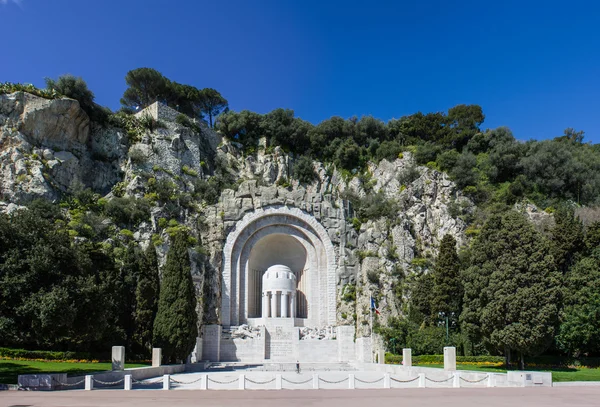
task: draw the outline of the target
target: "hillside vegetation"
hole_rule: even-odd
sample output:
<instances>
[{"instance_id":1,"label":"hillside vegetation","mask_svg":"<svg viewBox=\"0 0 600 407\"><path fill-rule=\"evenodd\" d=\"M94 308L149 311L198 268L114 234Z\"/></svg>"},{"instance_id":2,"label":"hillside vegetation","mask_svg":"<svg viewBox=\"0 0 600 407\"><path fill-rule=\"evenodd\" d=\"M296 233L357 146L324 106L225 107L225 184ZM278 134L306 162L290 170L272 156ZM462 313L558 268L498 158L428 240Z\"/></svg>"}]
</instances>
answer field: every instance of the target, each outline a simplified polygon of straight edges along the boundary
<instances>
[{"instance_id":1,"label":"hillside vegetation","mask_svg":"<svg viewBox=\"0 0 600 407\"><path fill-rule=\"evenodd\" d=\"M392 318L377 318L376 329L391 352L409 346L418 354L439 354L444 345L455 344L462 355L501 355L512 359L545 353L574 356L600 355L600 330L596 323L600 314L600 217L593 208L600 199L600 147L584 142L584 132L566 128L564 135L541 141L518 141L508 128L483 129L484 113L478 105L457 105L446 112L418 113L385 122L369 116L348 119L333 117L315 125L296 117L292 110L278 109L266 114L229 110L227 101L217 90L180 84L147 67L128 72L122 110L114 113L94 102L94 96L82 79L70 76L47 80L47 90L11 83L0 84L0 95L27 92L47 99L74 98L92 121L96 136L106 129L119 129L127 156L95 156L90 159L124 169L126 175L107 192L78 183L56 188L58 199L23 202L30 210L13 210L0 215L0 346L97 352L122 342L133 352L146 355L153 343L160 343L172 360L183 360L191 350L197 331L192 310L206 311L205 287L218 271L211 268L205 243L207 213L243 181L238 164L213 151L200 153L194 166L183 165L177 171L157 165L146 165L149 153L139 141L158 135L177 147L171 136L172 128L187 137L199 139L211 128L229 143L224 147L244 157L272 154L293 161L292 171L276 180L279 189L315 186L335 195L349 211L348 219L357 235L365 231L364 223L385 219L388 236L404 201L412 199L402 195L426 171L447 173L456 188L456 199L447 204L451 216L466 224L467 245L457 246L458 236L445 235L438 246L414 255L409 268L393 267L393 294L401 312ZM391 162L406 156L412 164L394 176L400 187L392 199L374 187L373 166L385 160ZM173 126L131 114L158 100L182 112ZM534 204L549 221L540 225L516 210ZM339 294L343 304L356 302L358 287L348 282ZM190 270L208 274L194 298ZM334 178L344 178L347 187L341 192L326 189ZM27 153L26 162L47 167L48 159ZM355 307L355 315L342 315L341 319L359 324L364 311ZM371 286L382 286L376 269L367 275ZM386 249L388 264L398 260L395 246ZM27 166L17 182L25 182L33 171ZM182 318L179 331L168 328L177 316ZM380 255L366 251L359 253L360 261ZM185 294L175 303L176 291L183 286ZM411 229L415 244L421 244ZM15 134L10 128L6 140Z\"/></svg>"}]
</instances>

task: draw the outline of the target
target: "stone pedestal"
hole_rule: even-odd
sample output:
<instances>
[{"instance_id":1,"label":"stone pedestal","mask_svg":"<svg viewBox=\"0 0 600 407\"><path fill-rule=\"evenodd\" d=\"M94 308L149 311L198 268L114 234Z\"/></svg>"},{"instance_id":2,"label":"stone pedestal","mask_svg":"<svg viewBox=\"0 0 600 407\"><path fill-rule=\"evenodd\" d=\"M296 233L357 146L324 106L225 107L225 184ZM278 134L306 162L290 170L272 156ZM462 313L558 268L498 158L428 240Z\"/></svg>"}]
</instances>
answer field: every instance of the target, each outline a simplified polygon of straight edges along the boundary
<instances>
[{"instance_id":1,"label":"stone pedestal","mask_svg":"<svg viewBox=\"0 0 600 407\"><path fill-rule=\"evenodd\" d=\"M449 370L451 371L456 370L456 348L454 347L444 347L444 370Z\"/></svg>"},{"instance_id":2,"label":"stone pedestal","mask_svg":"<svg viewBox=\"0 0 600 407\"><path fill-rule=\"evenodd\" d=\"M206 361L216 362L220 361L220 355L221 335L222 329L220 325L205 325L203 328L203 340L202 353L203 351L202 360L208 360Z\"/></svg>"},{"instance_id":3,"label":"stone pedestal","mask_svg":"<svg viewBox=\"0 0 600 407\"><path fill-rule=\"evenodd\" d=\"M161 366L162 362L162 349L160 348L153 348L152 351L152 367L157 367Z\"/></svg>"},{"instance_id":4,"label":"stone pedestal","mask_svg":"<svg viewBox=\"0 0 600 407\"><path fill-rule=\"evenodd\" d=\"M412 350L409 348L404 348L403 351L403 359L402 363L404 367L412 367Z\"/></svg>"},{"instance_id":5,"label":"stone pedestal","mask_svg":"<svg viewBox=\"0 0 600 407\"><path fill-rule=\"evenodd\" d=\"M117 371L124 370L125 360L125 347L123 346L113 346L112 349L112 369L113 371Z\"/></svg>"},{"instance_id":6,"label":"stone pedestal","mask_svg":"<svg viewBox=\"0 0 600 407\"><path fill-rule=\"evenodd\" d=\"M380 349L378 352L378 363L381 364L385 364L385 351Z\"/></svg>"},{"instance_id":7,"label":"stone pedestal","mask_svg":"<svg viewBox=\"0 0 600 407\"><path fill-rule=\"evenodd\" d=\"M356 360L355 352L355 344L354 340L355 330L354 326L350 325L345 326L340 326L336 327L336 341L338 345L338 362L348 362Z\"/></svg>"}]
</instances>

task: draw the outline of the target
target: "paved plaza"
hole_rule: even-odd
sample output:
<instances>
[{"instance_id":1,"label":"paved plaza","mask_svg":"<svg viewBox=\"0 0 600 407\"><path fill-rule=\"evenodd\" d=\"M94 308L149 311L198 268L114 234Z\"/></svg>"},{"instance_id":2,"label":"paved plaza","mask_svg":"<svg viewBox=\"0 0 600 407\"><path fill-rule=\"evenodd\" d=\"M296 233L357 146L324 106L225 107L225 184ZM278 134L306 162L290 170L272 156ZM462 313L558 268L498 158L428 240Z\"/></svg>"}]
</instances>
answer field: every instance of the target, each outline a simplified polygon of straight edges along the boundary
<instances>
[{"instance_id":1,"label":"paved plaza","mask_svg":"<svg viewBox=\"0 0 600 407\"><path fill-rule=\"evenodd\" d=\"M0 407L22 406L41 407L95 407L108 406L112 407L161 406L234 406L249 405L265 407L300 406L320 407L386 407L390 406L430 407L510 406L519 407L598 406L600 398L600 387L569 387L565 388L504 388L482 389L420 389L364 390L334 390L226 391L166 391L154 390L126 392L122 390L39 392L6 391L0 393Z\"/></svg>"}]
</instances>

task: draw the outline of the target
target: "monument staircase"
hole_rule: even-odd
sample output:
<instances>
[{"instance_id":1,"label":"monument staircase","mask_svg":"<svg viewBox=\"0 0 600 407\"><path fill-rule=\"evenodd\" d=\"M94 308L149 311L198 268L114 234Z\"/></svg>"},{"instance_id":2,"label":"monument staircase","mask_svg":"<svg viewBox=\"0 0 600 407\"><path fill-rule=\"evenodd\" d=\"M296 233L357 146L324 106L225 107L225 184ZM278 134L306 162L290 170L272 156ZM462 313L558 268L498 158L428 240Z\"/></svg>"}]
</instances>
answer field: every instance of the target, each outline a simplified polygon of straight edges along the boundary
<instances>
[{"instance_id":1,"label":"monument staircase","mask_svg":"<svg viewBox=\"0 0 600 407\"><path fill-rule=\"evenodd\" d=\"M215 372L242 371L273 372L294 372L298 369L296 363L288 363L266 362L262 364L255 364L239 362L212 362L204 371L208 372ZM303 372L322 372L333 371L337 372L344 371L356 371L357 369L350 364L346 363L299 363L300 370Z\"/></svg>"}]
</instances>

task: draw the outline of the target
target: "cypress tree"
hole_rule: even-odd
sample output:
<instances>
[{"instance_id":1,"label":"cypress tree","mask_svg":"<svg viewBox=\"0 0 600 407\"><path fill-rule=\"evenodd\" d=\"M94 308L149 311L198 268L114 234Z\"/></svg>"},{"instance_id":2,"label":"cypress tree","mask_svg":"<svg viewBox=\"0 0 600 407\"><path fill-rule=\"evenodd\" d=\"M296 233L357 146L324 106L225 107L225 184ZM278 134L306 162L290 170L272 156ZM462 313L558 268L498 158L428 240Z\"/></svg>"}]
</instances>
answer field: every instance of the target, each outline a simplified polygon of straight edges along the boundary
<instances>
[{"instance_id":1,"label":"cypress tree","mask_svg":"<svg viewBox=\"0 0 600 407\"><path fill-rule=\"evenodd\" d=\"M140 267L140 272L136 290L136 338L138 343L145 349L150 350L152 346L152 338L154 321L156 316L158 306L159 288L158 262L155 249L153 245L149 244L142 257Z\"/></svg>"},{"instance_id":2,"label":"cypress tree","mask_svg":"<svg viewBox=\"0 0 600 407\"><path fill-rule=\"evenodd\" d=\"M196 296L191 276L191 270L188 252L188 241L186 233L180 232L175 235L167 255L167 260L163 272L157 315L154 324L153 336L154 336L153 344L162 348L164 357L171 362L184 361L194 348L197 332Z\"/></svg>"},{"instance_id":3,"label":"cypress tree","mask_svg":"<svg viewBox=\"0 0 600 407\"><path fill-rule=\"evenodd\" d=\"M556 224L552 231L552 253L558 268L562 273L566 273L571 266L576 262L578 257L585 249L584 234L584 230L582 222L576 217L572 208L562 206L555 212L554 216Z\"/></svg>"},{"instance_id":4,"label":"cypress tree","mask_svg":"<svg viewBox=\"0 0 600 407\"><path fill-rule=\"evenodd\" d=\"M460 266L460 261L456 249L456 240L452 235L446 234L441 241L439 254L435 264L433 275L433 284L432 310L433 314L442 318L448 318L452 326L457 324L462 304L462 286L459 274Z\"/></svg>"},{"instance_id":5,"label":"cypress tree","mask_svg":"<svg viewBox=\"0 0 600 407\"><path fill-rule=\"evenodd\" d=\"M471 265L463 274L464 293L464 305L461 317L462 328L472 340L483 340L484 344L504 353L508 363L511 351L517 351L521 357L521 368L524 368L524 356L543 352L552 342L557 324L560 299L560 275L558 271L548 243L521 214L511 211L503 215L495 215L487 221L473 245Z\"/></svg>"}]
</instances>

